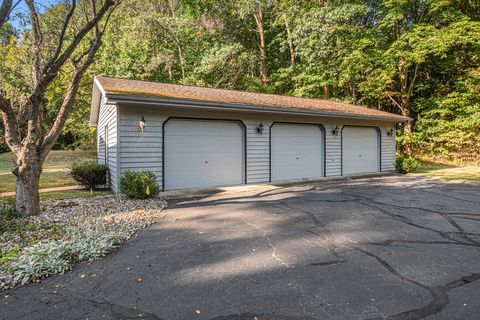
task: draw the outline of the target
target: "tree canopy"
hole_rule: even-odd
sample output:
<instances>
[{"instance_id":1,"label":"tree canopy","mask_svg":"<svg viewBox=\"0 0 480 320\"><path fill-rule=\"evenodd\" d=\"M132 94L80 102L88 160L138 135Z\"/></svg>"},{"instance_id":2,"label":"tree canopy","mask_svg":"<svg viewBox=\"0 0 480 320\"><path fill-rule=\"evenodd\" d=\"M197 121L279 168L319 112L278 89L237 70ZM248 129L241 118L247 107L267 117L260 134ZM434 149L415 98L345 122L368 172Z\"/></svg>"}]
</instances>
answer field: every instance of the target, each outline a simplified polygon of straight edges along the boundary
<instances>
[{"instance_id":1,"label":"tree canopy","mask_svg":"<svg viewBox=\"0 0 480 320\"><path fill-rule=\"evenodd\" d=\"M166 82L339 100L406 115L415 120L399 137L400 147L406 145L416 154L441 156L447 159L459 158L472 162L480 162L480 3L468 0L210 0L125 0L112 15L109 26L103 37L103 44L83 80L73 113L64 128L56 147L81 147L92 143L92 132L87 126L92 76L96 74ZM31 68L22 61L22 47L26 46L29 30L15 30L6 23L0 34L0 82L21 97L27 84L23 75ZM67 82L61 75L47 95L53 118L65 91ZM53 24L56 16L64 14L60 2L41 15L50 16Z\"/></svg>"}]
</instances>

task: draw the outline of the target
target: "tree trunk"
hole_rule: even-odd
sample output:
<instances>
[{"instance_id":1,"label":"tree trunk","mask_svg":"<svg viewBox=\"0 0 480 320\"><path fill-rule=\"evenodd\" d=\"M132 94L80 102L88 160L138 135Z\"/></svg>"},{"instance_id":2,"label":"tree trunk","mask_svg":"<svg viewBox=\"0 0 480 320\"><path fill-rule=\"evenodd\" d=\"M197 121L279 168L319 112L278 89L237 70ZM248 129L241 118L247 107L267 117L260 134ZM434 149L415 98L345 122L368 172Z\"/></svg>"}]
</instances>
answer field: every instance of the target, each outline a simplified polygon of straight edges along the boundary
<instances>
[{"instance_id":1,"label":"tree trunk","mask_svg":"<svg viewBox=\"0 0 480 320\"><path fill-rule=\"evenodd\" d=\"M15 173L17 177L16 180L16 209L20 214L27 215L35 215L40 212L39 193L39 183L41 172L41 164L33 164L31 165L27 165L20 169Z\"/></svg>"},{"instance_id":2,"label":"tree trunk","mask_svg":"<svg viewBox=\"0 0 480 320\"><path fill-rule=\"evenodd\" d=\"M289 24L288 18L285 14L284 18L284 22L287 34L287 40L289 48L290 54L290 64L292 67L295 63L295 51L291 34L291 32Z\"/></svg>"},{"instance_id":3,"label":"tree trunk","mask_svg":"<svg viewBox=\"0 0 480 320\"><path fill-rule=\"evenodd\" d=\"M257 31L259 36L259 43L258 43L260 55L260 65L259 69L260 77L259 77L262 84L265 85L267 84L267 73L266 60L267 62L266 53L265 34L264 30L262 10L260 6L257 11L254 15L257 27Z\"/></svg>"},{"instance_id":4,"label":"tree trunk","mask_svg":"<svg viewBox=\"0 0 480 320\"><path fill-rule=\"evenodd\" d=\"M401 57L398 65L399 73L401 96L400 108L403 116L410 117L411 115L411 110L410 91L408 85L408 74L407 70L405 66L405 60ZM404 146L403 151L407 156L411 156L413 152L413 147L411 143L407 142ZM413 129L413 124L410 122L404 126L404 133L408 134L412 133Z\"/></svg>"},{"instance_id":5,"label":"tree trunk","mask_svg":"<svg viewBox=\"0 0 480 320\"><path fill-rule=\"evenodd\" d=\"M183 52L181 43L179 38L175 30L171 30L177 49L180 66L182 75L182 79L185 79L186 72L185 69L185 64ZM171 17L174 19L176 19L175 9L174 5L171 0L169 0L168 3L170 11Z\"/></svg>"},{"instance_id":6,"label":"tree trunk","mask_svg":"<svg viewBox=\"0 0 480 320\"><path fill-rule=\"evenodd\" d=\"M330 92L328 84L325 84L323 85L324 89L324 97L325 99L329 99L330 97Z\"/></svg>"}]
</instances>

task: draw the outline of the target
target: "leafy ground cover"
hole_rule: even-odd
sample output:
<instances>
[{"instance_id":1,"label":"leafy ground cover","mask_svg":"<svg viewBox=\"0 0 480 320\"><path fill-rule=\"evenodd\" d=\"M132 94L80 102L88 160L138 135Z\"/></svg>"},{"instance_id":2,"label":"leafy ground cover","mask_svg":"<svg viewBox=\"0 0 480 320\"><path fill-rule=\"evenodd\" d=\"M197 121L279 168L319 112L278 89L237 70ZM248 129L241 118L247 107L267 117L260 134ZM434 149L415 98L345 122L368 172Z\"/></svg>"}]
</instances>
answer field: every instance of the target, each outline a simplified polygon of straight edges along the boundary
<instances>
[{"instance_id":1,"label":"leafy ground cover","mask_svg":"<svg viewBox=\"0 0 480 320\"><path fill-rule=\"evenodd\" d=\"M480 184L480 167L472 166L458 167L454 166L436 165L426 165L421 167L417 170L415 174L432 178L436 178L455 181L460 181L472 183L476 183Z\"/></svg>"},{"instance_id":2,"label":"leafy ground cover","mask_svg":"<svg viewBox=\"0 0 480 320\"><path fill-rule=\"evenodd\" d=\"M127 240L137 231L148 226L155 221L166 204L164 200L157 198L153 198L146 200L133 200L123 196L115 195L103 195L92 197L42 201L42 212L39 216L26 217L19 215L12 208L11 199L4 197L0 203L0 290L33 281L37 282L51 275L64 273L71 268L73 264L80 261L98 259L114 249L119 245Z\"/></svg>"},{"instance_id":3,"label":"leafy ground cover","mask_svg":"<svg viewBox=\"0 0 480 320\"><path fill-rule=\"evenodd\" d=\"M76 151L66 150L53 150L48 156L43 167L43 172L40 181L40 188L61 187L75 185L77 184L69 174L69 165L75 161L79 161L94 160L96 156L96 152L93 150L80 150ZM11 173L12 165L12 153L2 153L0 156L0 192L10 192L15 191L15 176Z\"/></svg>"}]
</instances>

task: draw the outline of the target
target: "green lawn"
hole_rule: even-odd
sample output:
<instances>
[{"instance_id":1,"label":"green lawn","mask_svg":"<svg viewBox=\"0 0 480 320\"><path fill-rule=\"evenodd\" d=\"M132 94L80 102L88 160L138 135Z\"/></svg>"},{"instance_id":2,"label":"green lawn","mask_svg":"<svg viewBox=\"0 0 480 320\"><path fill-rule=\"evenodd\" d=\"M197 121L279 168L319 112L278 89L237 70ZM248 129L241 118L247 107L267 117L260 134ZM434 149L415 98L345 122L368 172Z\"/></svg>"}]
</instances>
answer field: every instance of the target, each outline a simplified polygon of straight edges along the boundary
<instances>
[{"instance_id":1,"label":"green lawn","mask_svg":"<svg viewBox=\"0 0 480 320\"><path fill-rule=\"evenodd\" d=\"M465 182L476 183L480 184L480 167L472 166L460 167L440 165L427 165L419 168L415 173L415 175L425 176L432 178L439 178L447 180L461 181Z\"/></svg>"},{"instance_id":2,"label":"green lawn","mask_svg":"<svg viewBox=\"0 0 480 320\"><path fill-rule=\"evenodd\" d=\"M52 150L46 160L40 181L40 188L44 188L68 186L77 184L69 175L68 167L71 162L76 161L94 160L96 157L96 152L91 150L85 151L76 151ZM11 173L12 163L12 153L4 153L0 155L0 192L8 192L15 191L15 176Z\"/></svg>"},{"instance_id":3,"label":"green lawn","mask_svg":"<svg viewBox=\"0 0 480 320\"><path fill-rule=\"evenodd\" d=\"M60 191L53 191L40 193L40 201L54 200L58 200L78 198L85 198L106 195L114 195L110 190L99 190L91 192L90 190L64 190ZM0 197L0 203L11 203L15 200L15 196L7 196L3 197Z\"/></svg>"}]
</instances>

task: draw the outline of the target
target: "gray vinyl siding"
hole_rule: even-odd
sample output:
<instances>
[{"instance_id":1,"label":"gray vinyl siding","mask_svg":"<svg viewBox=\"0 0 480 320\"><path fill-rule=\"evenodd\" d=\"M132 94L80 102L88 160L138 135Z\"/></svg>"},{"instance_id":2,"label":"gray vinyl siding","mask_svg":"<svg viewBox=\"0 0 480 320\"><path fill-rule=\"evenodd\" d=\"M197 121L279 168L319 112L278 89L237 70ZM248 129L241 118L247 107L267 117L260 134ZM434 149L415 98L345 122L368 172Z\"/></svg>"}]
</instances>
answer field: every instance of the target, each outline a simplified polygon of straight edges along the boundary
<instances>
[{"instance_id":1,"label":"gray vinyl siding","mask_svg":"<svg viewBox=\"0 0 480 320\"><path fill-rule=\"evenodd\" d=\"M270 132L269 128L272 122L262 122L264 129L262 134L257 132L259 121L245 120L244 122L246 127L247 139L247 144L246 148L247 156L247 183L260 183L269 182L270 174L269 168L270 162L269 136Z\"/></svg>"},{"instance_id":2,"label":"gray vinyl siding","mask_svg":"<svg viewBox=\"0 0 480 320\"><path fill-rule=\"evenodd\" d=\"M119 148L118 177L126 170L150 170L155 172L160 188L163 184L162 152L163 126L164 122L170 117L241 120L246 128L246 144L245 148L246 156L246 179L248 184L269 182L270 176L270 126L274 121L302 123L315 123L322 124L325 129L326 150L325 155L325 177L341 176L341 150L341 133L333 135L332 130L337 126L341 129L343 125L361 125L378 126L381 130L381 155L382 171L390 171L394 168L393 163L395 159L395 137L387 137L386 133L392 126L387 123L380 123L373 121L367 121L340 119L335 119L279 115L262 115L258 117L252 114L215 111L208 112L179 110L175 108L163 108L122 105L116 108L118 116L116 120L119 124L118 136ZM143 115L146 120L145 132L141 133L138 128L138 122ZM101 111L98 128L101 133L104 123L105 111ZM261 121L265 127L262 134L257 133L257 127ZM118 168L111 158L112 172ZM99 151L99 162L102 160L102 155ZM99 150L101 149L99 140ZM118 191L115 186L114 191Z\"/></svg>"},{"instance_id":3,"label":"gray vinyl siding","mask_svg":"<svg viewBox=\"0 0 480 320\"><path fill-rule=\"evenodd\" d=\"M109 182L110 186L114 192L118 192L118 168L117 164L118 154L117 125L117 110L116 106L106 104L103 98L100 108L97 129L97 159L99 163L104 163L108 165L109 177ZM105 144L109 147L107 149L108 155L108 163L106 163ZM106 140L105 133L105 128L107 125L108 136L108 140Z\"/></svg>"},{"instance_id":4,"label":"gray vinyl siding","mask_svg":"<svg viewBox=\"0 0 480 320\"><path fill-rule=\"evenodd\" d=\"M396 147L395 126L387 127L380 127L381 133L381 165L382 171L393 171L395 168L396 151ZM393 136L387 136L387 132L393 128L394 133Z\"/></svg>"},{"instance_id":5,"label":"gray vinyl siding","mask_svg":"<svg viewBox=\"0 0 480 320\"><path fill-rule=\"evenodd\" d=\"M119 141L121 146L120 159L120 174L128 170L149 170L155 173L159 186L162 186L163 173L162 170L162 150L163 146L162 141L163 136L162 131L163 127L163 123L168 117L150 112L146 114L139 115L139 114L123 108L120 114L120 130ZM142 134L138 127L138 123L142 115L146 117L146 128Z\"/></svg>"},{"instance_id":6,"label":"gray vinyl siding","mask_svg":"<svg viewBox=\"0 0 480 320\"><path fill-rule=\"evenodd\" d=\"M341 176L341 167L342 163L341 158L341 135L340 131L337 136L333 134L333 130L338 124L328 124L324 125L326 132L326 145L325 168L326 169L325 176L328 177ZM342 126L338 125L339 129Z\"/></svg>"}]
</instances>

